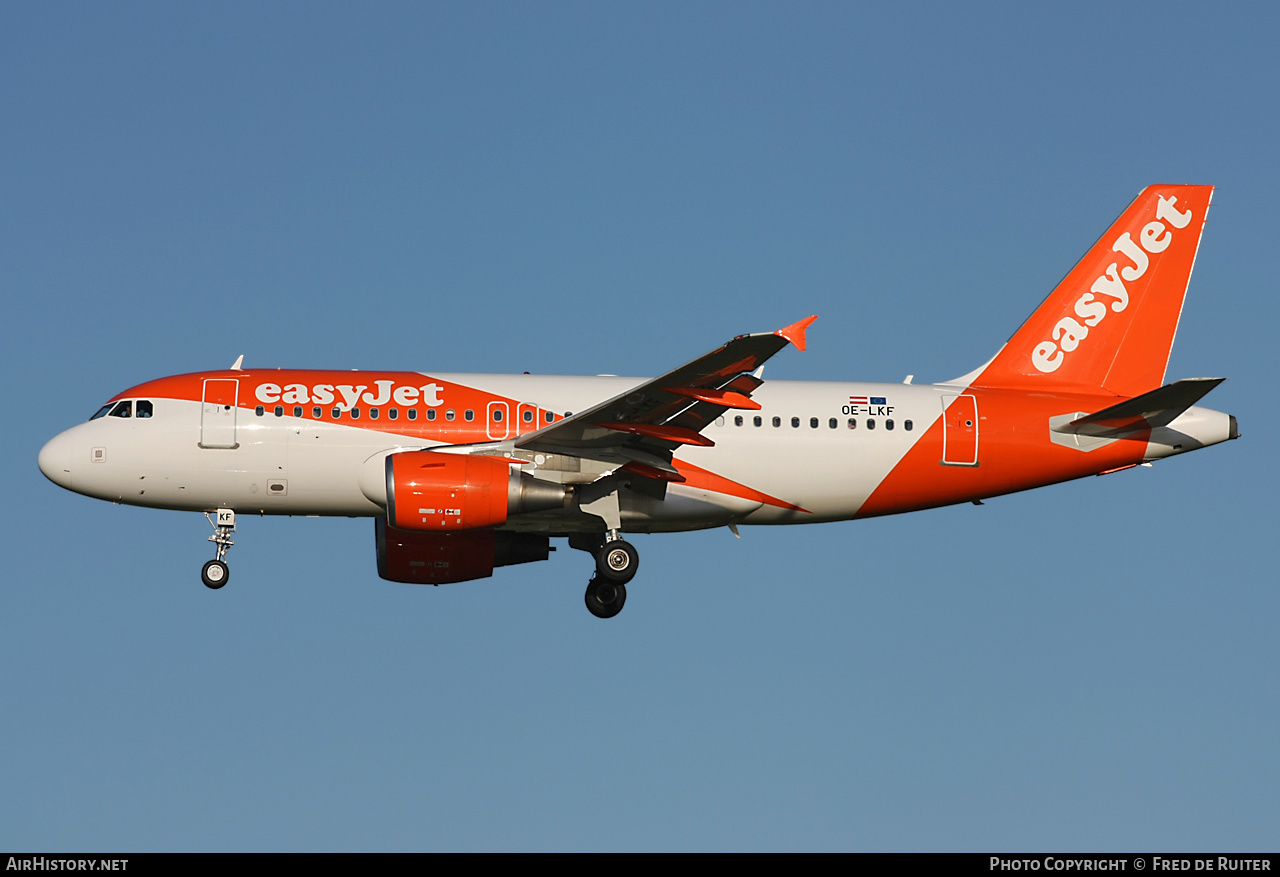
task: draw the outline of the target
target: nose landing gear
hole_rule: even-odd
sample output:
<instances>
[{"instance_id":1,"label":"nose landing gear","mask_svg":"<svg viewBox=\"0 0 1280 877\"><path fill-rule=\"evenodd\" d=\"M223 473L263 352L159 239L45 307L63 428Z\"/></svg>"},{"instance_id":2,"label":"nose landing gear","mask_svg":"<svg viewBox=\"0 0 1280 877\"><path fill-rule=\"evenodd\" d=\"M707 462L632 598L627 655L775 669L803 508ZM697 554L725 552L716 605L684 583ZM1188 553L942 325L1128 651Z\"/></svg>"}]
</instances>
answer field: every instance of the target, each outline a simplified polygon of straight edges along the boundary
<instances>
[{"instance_id":1,"label":"nose landing gear","mask_svg":"<svg viewBox=\"0 0 1280 877\"><path fill-rule=\"evenodd\" d=\"M216 544L216 557L203 566L201 576L203 582L209 589L221 589L229 580L229 568L222 558L234 543L231 536L235 529L235 511L228 509L218 509L216 522L206 511L205 516L216 532L207 540Z\"/></svg>"}]
</instances>

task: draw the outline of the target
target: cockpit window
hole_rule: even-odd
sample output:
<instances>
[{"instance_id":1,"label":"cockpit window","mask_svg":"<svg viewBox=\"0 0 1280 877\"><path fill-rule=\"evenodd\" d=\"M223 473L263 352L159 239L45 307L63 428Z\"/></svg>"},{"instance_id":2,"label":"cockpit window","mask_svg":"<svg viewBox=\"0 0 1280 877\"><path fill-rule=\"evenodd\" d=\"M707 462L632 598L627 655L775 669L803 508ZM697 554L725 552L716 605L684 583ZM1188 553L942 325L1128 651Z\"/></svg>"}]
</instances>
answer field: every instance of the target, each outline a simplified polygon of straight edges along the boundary
<instances>
[{"instance_id":1,"label":"cockpit window","mask_svg":"<svg viewBox=\"0 0 1280 877\"><path fill-rule=\"evenodd\" d=\"M114 403L107 403L100 408L89 420L95 420L105 416L111 409Z\"/></svg>"},{"instance_id":2,"label":"cockpit window","mask_svg":"<svg viewBox=\"0 0 1280 877\"><path fill-rule=\"evenodd\" d=\"M127 400L117 403L108 416L124 418L130 418L132 415L132 401Z\"/></svg>"},{"instance_id":3,"label":"cockpit window","mask_svg":"<svg viewBox=\"0 0 1280 877\"><path fill-rule=\"evenodd\" d=\"M147 400L138 400L136 403L135 414L137 418L148 418L152 417L153 411L153 406L151 401Z\"/></svg>"}]
</instances>

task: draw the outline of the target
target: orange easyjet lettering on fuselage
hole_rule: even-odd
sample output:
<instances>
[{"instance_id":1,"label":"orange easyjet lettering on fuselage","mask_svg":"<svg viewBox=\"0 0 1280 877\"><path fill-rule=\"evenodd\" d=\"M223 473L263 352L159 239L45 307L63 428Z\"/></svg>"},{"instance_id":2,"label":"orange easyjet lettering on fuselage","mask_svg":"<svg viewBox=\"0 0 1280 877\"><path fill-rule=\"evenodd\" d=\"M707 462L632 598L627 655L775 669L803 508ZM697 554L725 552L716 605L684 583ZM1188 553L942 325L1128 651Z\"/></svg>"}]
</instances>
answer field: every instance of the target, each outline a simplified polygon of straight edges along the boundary
<instances>
[{"instance_id":1,"label":"orange easyjet lettering on fuselage","mask_svg":"<svg viewBox=\"0 0 1280 877\"><path fill-rule=\"evenodd\" d=\"M392 404L407 408L422 404L432 407L444 404L440 396L441 386L435 382L419 386L399 384L394 379L372 380L374 389L367 392L370 383L354 384L338 384L320 383L312 386L302 383L276 384L278 383L259 383L254 392L255 397L266 405L275 403L328 406L335 405L343 410L350 410L360 404L376 407Z\"/></svg>"},{"instance_id":2,"label":"orange easyjet lettering on fuselage","mask_svg":"<svg viewBox=\"0 0 1280 877\"><path fill-rule=\"evenodd\" d=\"M555 421L558 414L529 400L521 400L418 373L246 369L186 374L159 379L129 389L112 398L167 398L201 402L208 380L238 380L238 407L250 411L262 406L264 416L280 415L342 424L420 439L459 443L500 439L529 432Z\"/></svg>"}]
</instances>

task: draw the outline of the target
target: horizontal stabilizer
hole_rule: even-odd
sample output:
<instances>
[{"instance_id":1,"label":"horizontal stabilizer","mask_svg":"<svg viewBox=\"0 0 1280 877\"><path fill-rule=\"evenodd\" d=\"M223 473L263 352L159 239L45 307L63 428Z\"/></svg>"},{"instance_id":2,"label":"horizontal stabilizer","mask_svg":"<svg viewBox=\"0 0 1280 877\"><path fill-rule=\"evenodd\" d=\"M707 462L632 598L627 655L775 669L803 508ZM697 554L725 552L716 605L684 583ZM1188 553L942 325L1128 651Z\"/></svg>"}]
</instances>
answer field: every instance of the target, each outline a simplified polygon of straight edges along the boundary
<instances>
[{"instance_id":1,"label":"horizontal stabilizer","mask_svg":"<svg viewBox=\"0 0 1280 877\"><path fill-rule=\"evenodd\" d=\"M1224 378L1192 378L1178 381L1054 428L1056 432L1104 438L1120 438L1134 433L1168 425L1226 379Z\"/></svg>"}]
</instances>

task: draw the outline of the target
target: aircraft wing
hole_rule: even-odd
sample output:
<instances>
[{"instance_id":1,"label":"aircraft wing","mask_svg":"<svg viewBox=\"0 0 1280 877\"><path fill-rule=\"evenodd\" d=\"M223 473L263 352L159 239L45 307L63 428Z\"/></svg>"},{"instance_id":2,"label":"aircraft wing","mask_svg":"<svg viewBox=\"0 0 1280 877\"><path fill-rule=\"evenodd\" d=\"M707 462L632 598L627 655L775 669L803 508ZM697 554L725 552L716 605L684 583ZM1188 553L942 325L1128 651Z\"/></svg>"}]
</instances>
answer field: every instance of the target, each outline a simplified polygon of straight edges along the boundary
<instances>
[{"instance_id":1,"label":"aircraft wing","mask_svg":"<svg viewBox=\"0 0 1280 877\"><path fill-rule=\"evenodd\" d=\"M581 456L620 454L655 464L633 463L643 474L660 478L676 474L669 464L674 450L683 445L711 447L714 443L700 432L728 409L758 410L760 406L749 395L764 382L750 373L790 342L803 351L806 328L818 317L812 316L777 331L738 336L722 346L682 366L594 406L514 440L515 449Z\"/></svg>"}]
</instances>

